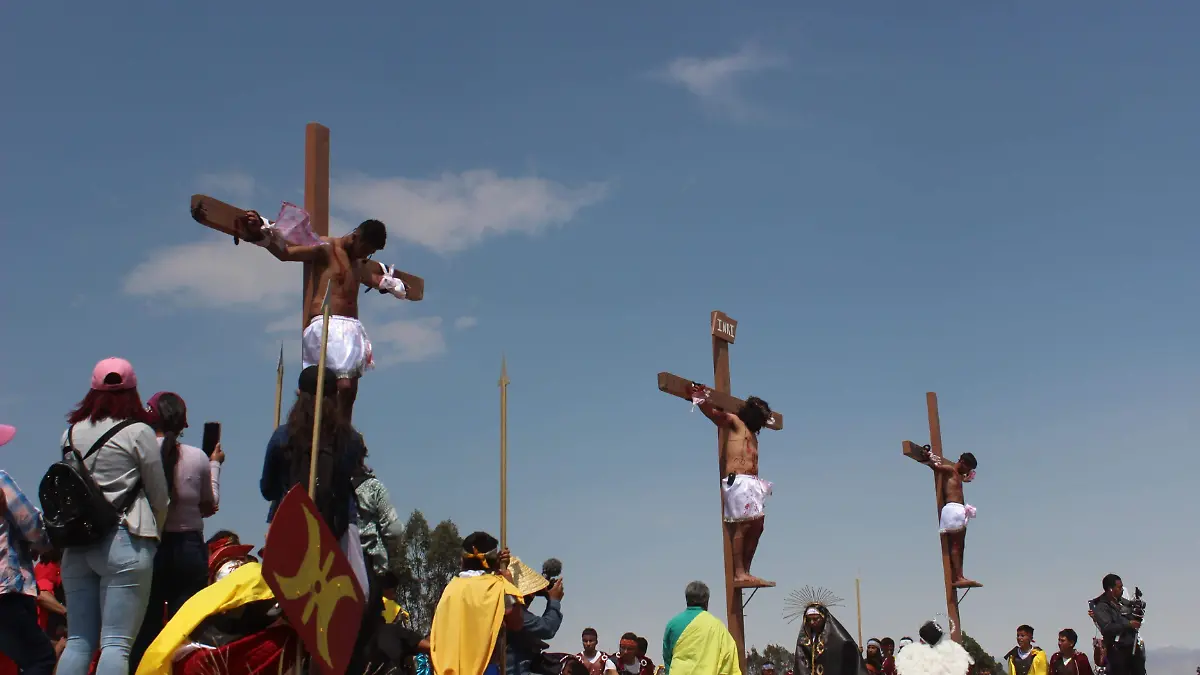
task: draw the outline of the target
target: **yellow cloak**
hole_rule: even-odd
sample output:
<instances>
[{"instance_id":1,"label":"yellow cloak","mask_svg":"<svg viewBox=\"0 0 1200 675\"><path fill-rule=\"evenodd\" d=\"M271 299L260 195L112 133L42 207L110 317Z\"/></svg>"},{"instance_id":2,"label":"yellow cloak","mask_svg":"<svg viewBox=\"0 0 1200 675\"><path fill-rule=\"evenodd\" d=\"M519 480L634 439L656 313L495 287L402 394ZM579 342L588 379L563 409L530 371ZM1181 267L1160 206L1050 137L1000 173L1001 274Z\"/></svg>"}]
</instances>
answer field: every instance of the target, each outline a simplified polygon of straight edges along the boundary
<instances>
[{"instance_id":1,"label":"yellow cloak","mask_svg":"<svg viewBox=\"0 0 1200 675\"><path fill-rule=\"evenodd\" d=\"M432 670L439 675L483 675L492 657L506 610L505 596L512 596L518 602L522 602L520 590L504 577L492 573L469 577L456 577L449 582L440 599L433 618L430 638Z\"/></svg>"},{"instance_id":2,"label":"yellow cloak","mask_svg":"<svg viewBox=\"0 0 1200 675\"><path fill-rule=\"evenodd\" d=\"M231 610L256 601L273 599L274 595L264 580L260 563L248 562L221 579L192 596L171 619L146 651L136 671L136 675L171 675L175 651L187 642L192 631L203 621L212 615Z\"/></svg>"}]
</instances>

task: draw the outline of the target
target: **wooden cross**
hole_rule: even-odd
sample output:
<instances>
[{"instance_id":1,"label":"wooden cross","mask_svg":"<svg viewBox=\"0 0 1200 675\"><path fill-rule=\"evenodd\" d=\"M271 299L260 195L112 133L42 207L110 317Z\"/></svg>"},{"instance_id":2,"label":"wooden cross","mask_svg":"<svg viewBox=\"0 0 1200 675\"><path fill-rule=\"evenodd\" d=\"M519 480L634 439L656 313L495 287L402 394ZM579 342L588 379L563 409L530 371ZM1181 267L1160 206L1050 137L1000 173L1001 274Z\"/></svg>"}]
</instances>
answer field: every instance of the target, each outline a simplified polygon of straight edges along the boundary
<instances>
[{"instance_id":1,"label":"wooden cross","mask_svg":"<svg viewBox=\"0 0 1200 675\"><path fill-rule=\"evenodd\" d=\"M731 395L729 356L729 345L735 341L737 322L720 311L713 311L710 316L715 386L710 388L708 399L714 406L730 412L737 412L746 402ZM732 553L732 541L728 530L722 521L722 532L725 578L725 590L727 609L727 627L737 646L741 672L746 673L746 654L744 630L744 609L742 588L735 587ZM691 402L692 386L697 383L666 372L659 372L658 377L658 387L661 391ZM727 429L721 427L718 431L718 480L724 478L724 467L720 459L728 433ZM783 414L773 411L764 427L776 430L783 430ZM724 497L719 490L722 520L724 516Z\"/></svg>"},{"instance_id":2,"label":"wooden cross","mask_svg":"<svg viewBox=\"0 0 1200 675\"><path fill-rule=\"evenodd\" d=\"M308 214L313 232L317 237L327 237L329 232L329 128L315 122L306 125L304 209ZM194 194L191 198L191 212L194 219L205 226L233 237L235 245L246 236L241 219L246 210L202 194ZM315 293L311 263L305 262L303 271L302 330L311 321L310 309ZM419 301L423 298L424 282L422 278L397 270L394 275L404 282L408 301Z\"/></svg>"},{"instance_id":3,"label":"wooden cross","mask_svg":"<svg viewBox=\"0 0 1200 675\"><path fill-rule=\"evenodd\" d=\"M942 459L943 454L937 398L936 392L926 392L930 438L930 446L925 446L903 440L902 449L904 455L923 464L927 463L929 454ZM962 643L958 591L953 584L953 574L950 556L949 543L946 536L940 536L947 610L947 614L951 623L951 637L955 642ZM939 523L942 509L945 505L944 494L945 476L935 471L934 476L935 498Z\"/></svg>"}]
</instances>

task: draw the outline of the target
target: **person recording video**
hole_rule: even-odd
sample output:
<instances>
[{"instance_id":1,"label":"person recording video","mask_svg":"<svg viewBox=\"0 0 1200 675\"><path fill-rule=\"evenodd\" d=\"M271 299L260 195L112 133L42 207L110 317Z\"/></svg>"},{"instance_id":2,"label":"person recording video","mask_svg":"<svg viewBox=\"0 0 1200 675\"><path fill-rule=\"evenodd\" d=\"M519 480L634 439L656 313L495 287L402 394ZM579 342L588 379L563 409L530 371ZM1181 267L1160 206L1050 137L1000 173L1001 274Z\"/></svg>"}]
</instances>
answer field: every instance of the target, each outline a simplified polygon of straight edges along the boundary
<instances>
[{"instance_id":1,"label":"person recording video","mask_svg":"<svg viewBox=\"0 0 1200 675\"><path fill-rule=\"evenodd\" d=\"M562 563L554 559L547 560L543 567L543 574L538 573L514 556L509 559L508 569L514 583L523 595L523 630L509 634L506 675L527 675L545 672L551 665L556 675L563 665L556 660L550 665L541 656L548 646L547 642L555 637L563 619L561 604L564 595L563 580L557 576L561 573ZM530 609L534 600L539 597L546 598L546 605L540 616Z\"/></svg>"},{"instance_id":2,"label":"person recording video","mask_svg":"<svg viewBox=\"0 0 1200 675\"><path fill-rule=\"evenodd\" d=\"M1123 597L1124 588L1121 578L1114 574L1107 574L1102 581L1104 593L1091 601L1089 613L1102 635L1108 675L1146 675L1145 647L1139 644L1139 633L1141 625L1140 613L1135 613L1133 604Z\"/></svg>"}]
</instances>

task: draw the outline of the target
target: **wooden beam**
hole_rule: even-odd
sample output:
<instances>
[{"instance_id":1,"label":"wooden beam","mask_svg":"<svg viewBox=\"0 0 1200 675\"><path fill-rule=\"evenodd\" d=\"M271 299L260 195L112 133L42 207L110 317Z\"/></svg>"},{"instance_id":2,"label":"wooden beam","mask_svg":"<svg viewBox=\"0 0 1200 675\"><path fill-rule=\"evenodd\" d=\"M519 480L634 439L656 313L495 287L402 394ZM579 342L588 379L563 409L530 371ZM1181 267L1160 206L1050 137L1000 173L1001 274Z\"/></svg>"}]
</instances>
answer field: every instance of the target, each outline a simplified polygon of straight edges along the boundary
<instances>
[{"instance_id":1,"label":"wooden beam","mask_svg":"<svg viewBox=\"0 0 1200 675\"><path fill-rule=\"evenodd\" d=\"M658 377L658 387L660 391L690 401L691 397L691 387L695 384L700 384L667 372L659 372ZM709 400L717 407L723 410L734 413L745 405L745 401L712 387L708 387L710 391ZM772 415L764 426L773 430L783 430L783 414L772 410Z\"/></svg>"},{"instance_id":2,"label":"wooden beam","mask_svg":"<svg viewBox=\"0 0 1200 675\"><path fill-rule=\"evenodd\" d=\"M192 217L198 222L212 229L234 237L236 242L241 239L245 239L245 232L239 220L246 210L202 194L194 194L191 198L191 207ZM424 280L420 277L396 269L395 276L403 281L408 291L408 301L419 301L423 298Z\"/></svg>"}]
</instances>

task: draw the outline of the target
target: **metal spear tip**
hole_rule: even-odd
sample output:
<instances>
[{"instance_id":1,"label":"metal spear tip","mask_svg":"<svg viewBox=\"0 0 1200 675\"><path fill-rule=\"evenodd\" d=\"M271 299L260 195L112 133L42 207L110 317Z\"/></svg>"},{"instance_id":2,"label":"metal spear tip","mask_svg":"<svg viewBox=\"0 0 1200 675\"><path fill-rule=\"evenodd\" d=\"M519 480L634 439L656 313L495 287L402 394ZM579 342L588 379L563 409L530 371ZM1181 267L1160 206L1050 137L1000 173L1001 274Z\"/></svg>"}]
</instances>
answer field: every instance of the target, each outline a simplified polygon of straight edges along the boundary
<instances>
[{"instance_id":1,"label":"metal spear tip","mask_svg":"<svg viewBox=\"0 0 1200 675\"><path fill-rule=\"evenodd\" d=\"M284 347L283 343L281 342L277 367L277 371L282 372L284 368L284 359L283 355Z\"/></svg>"}]
</instances>

